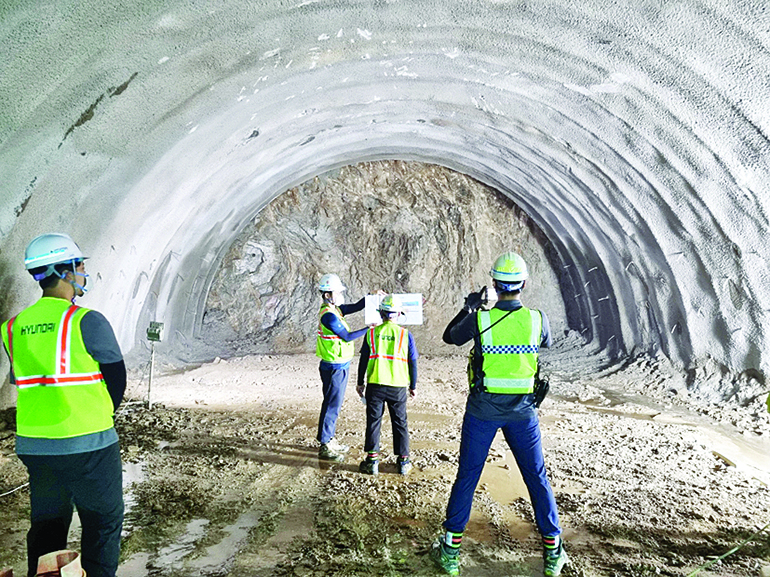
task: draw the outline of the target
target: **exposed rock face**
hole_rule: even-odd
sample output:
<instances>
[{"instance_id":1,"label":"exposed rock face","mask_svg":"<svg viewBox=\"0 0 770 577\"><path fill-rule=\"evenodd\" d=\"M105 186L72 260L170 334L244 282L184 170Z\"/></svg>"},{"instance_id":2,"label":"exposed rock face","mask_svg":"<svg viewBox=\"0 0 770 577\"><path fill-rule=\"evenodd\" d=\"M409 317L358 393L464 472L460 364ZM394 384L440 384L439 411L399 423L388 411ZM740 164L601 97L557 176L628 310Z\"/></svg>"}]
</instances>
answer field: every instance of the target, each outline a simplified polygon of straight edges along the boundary
<instances>
[{"instance_id":1,"label":"exposed rock face","mask_svg":"<svg viewBox=\"0 0 770 577\"><path fill-rule=\"evenodd\" d=\"M457 313L467 293L491 282L487 273L498 253L514 249L527 260L531 277L523 294L524 304L547 311L556 337L566 330L565 308L549 256L549 245L527 216L501 194L464 175L439 166L403 161L381 161L351 165L287 191L262 210L230 247L211 286L200 337L222 355L252 352L291 353L313 351L320 302L316 283L325 272L336 272L348 288L346 296L350 302L381 289L387 292L424 294L424 326L412 327L421 353L444 354L458 351L442 343L441 336L448 321ZM363 314L349 317L352 329L363 327Z\"/></svg>"}]
</instances>

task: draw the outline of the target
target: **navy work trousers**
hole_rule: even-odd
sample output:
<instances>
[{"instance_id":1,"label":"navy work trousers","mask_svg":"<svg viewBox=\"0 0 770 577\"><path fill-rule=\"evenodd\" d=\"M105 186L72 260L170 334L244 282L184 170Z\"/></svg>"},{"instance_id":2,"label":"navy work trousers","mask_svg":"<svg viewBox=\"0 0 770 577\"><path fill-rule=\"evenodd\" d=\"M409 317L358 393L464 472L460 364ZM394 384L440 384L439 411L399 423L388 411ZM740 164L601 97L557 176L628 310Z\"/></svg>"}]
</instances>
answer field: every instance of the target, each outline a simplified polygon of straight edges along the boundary
<instances>
[{"instance_id":1,"label":"navy work trousers","mask_svg":"<svg viewBox=\"0 0 770 577\"><path fill-rule=\"evenodd\" d=\"M349 375L349 362L338 368L332 368L328 365L321 364L319 370L322 383L323 400L318 425L317 439L321 444L326 444L335 436L336 424L344 399Z\"/></svg>"},{"instance_id":2,"label":"navy work trousers","mask_svg":"<svg viewBox=\"0 0 770 577\"><path fill-rule=\"evenodd\" d=\"M409 437L407 419L407 387L386 386L377 384L369 384L366 388L365 396L366 400L366 415L367 419L365 443L364 448L366 452L379 452L381 427L385 404L387 405L392 425L394 452L398 456L407 456L409 452Z\"/></svg>"},{"instance_id":3,"label":"navy work trousers","mask_svg":"<svg viewBox=\"0 0 770 577\"><path fill-rule=\"evenodd\" d=\"M528 490L535 514L536 524L542 536L553 536L561 533L555 499L546 474L538 419L505 422L481 420L466 412L463 423L458 471L450 496L444 529L456 533L462 533L469 520L474 493L479 481L491 445L498 430L502 429L505 438L512 451Z\"/></svg>"},{"instance_id":4,"label":"navy work trousers","mask_svg":"<svg viewBox=\"0 0 770 577\"><path fill-rule=\"evenodd\" d=\"M73 503L77 509L82 528L81 551L81 564L88 577L114 577L118 566L124 509L122 486L122 470L119 444L115 443L105 448L91 452L68 455L18 455L30 473L31 527L27 536L29 577L33 577L37 569L37 561L40 555L67 548L67 537L73 514Z\"/></svg>"}]
</instances>

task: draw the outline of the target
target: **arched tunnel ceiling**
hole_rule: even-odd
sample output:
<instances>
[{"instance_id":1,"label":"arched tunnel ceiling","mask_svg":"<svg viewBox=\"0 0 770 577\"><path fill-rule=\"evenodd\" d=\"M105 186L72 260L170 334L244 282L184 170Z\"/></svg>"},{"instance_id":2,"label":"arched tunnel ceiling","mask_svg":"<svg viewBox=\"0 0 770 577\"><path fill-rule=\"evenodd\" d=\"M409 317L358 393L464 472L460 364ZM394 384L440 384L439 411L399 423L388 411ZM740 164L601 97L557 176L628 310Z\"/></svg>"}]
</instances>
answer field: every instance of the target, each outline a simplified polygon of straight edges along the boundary
<instances>
[{"instance_id":1,"label":"arched tunnel ceiling","mask_svg":"<svg viewBox=\"0 0 770 577\"><path fill-rule=\"evenodd\" d=\"M165 321L170 353L196 335L210 282L225 251L246 223L274 197L318 174L365 160L400 159L428 162L455 169L503 192L528 213L556 247L566 280L604 347L617 335L629 350L660 350L685 366L708 358L735 370L768 368L768 224L770 53L770 11L762 2L689 0L684 2L379 0L373 1L219 1L203 2L63 2L17 4L0 8L0 164L2 168L0 228L5 317L34 300L38 293L19 265L24 246L36 234L53 229L71 233L91 256L92 291L83 304L107 313L126 351L140 343L147 320Z\"/></svg>"}]
</instances>

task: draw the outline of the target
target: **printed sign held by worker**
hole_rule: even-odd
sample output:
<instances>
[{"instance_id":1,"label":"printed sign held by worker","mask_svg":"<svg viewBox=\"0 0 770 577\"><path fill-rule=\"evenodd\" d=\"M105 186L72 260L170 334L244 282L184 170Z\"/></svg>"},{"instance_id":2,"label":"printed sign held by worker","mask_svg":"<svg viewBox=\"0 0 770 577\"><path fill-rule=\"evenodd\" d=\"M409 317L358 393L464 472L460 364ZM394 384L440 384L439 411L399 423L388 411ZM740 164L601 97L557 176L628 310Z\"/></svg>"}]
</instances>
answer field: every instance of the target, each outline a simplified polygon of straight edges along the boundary
<instances>
[{"instance_id":1,"label":"printed sign held by worker","mask_svg":"<svg viewBox=\"0 0 770 577\"><path fill-rule=\"evenodd\" d=\"M398 324L403 325L423 325L423 298L421 293L414 294L401 294L393 295L399 298L403 308L403 313L398 320ZM365 323L368 325L378 324L382 321L378 310L381 300L386 295L367 295L365 298Z\"/></svg>"}]
</instances>

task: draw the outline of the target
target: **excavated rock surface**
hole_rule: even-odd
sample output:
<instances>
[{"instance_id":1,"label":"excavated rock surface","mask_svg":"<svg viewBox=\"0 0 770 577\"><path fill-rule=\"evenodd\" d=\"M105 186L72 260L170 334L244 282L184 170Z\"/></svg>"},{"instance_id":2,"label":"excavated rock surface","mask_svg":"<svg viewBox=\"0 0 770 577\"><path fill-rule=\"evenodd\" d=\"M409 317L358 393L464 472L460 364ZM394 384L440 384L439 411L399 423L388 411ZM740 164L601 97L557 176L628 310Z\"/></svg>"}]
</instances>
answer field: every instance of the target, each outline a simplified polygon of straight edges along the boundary
<instances>
[{"instance_id":1,"label":"excavated rock surface","mask_svg":"<svg viewBox=\"0 0 770 577\"><path fill-rule=\"evenodd\" d=\"M489 283L489 267L499 253L514 249L526 259L532 276L524 292L524 304L547 311L555 335L562 335L566 328L565 308L549 255L550 245L526 214L501 194L467 176L439 166L414 162L382 161L351 165L287 191L262 210L230 247L213 282L208 299L201 337L220 355L249 352L295 353L313 351L319 303L317 283L322 273L336 272L347 286L348 301L380 290L399 293L422 293L425 299L424 326L412 327L420 352L445 354L453 351L441 342L441 334L469 292ZM351 328L363 327L363 314L350 317Z\"/></svg>"}]
</instances>

